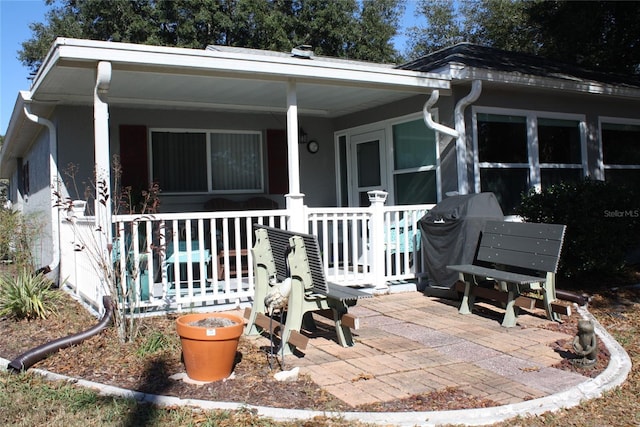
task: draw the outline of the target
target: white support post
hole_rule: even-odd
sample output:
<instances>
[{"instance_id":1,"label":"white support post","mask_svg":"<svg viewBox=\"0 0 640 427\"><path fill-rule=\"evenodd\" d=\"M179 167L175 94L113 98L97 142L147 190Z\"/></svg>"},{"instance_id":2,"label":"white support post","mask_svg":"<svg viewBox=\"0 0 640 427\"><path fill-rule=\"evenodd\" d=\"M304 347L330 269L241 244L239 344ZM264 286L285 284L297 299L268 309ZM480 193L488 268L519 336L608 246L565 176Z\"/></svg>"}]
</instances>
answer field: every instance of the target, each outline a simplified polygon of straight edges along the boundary
<instances>
[{"instance_id":1,"label":"white support post","mask_svg":"<svg viewBox=\"0 0 640 427\"><path fill-rule=\"evenodd\" d=\"M95 218L96 226L107 240L103 244L112 244L112 226L111 221L112 211L110 168L109 127L109 119L108 104L106 98L110 87L112 71L111 62L100 61L97 67L96 83L94 93L94 121L96 192L95 210L96 216Z\"/></svg>"},{"instance_id":2,"label":"white support post","mask_svg":"<svg viewBox=\"0 0 640 427\"><path fill-rule=\"evenodd\" d=\"M384 237L385 233L384 226L384 214L383 209L388 193L380 190L374 190L367 193L371 203L370 207L372 215L370 221L371 268L371 274L373 278L373 284L376 291L384 291L388 289L385 278L385 258Z\"/></svg>"},{"instance_id":3,"label":"white support post","mask_svg":"<svg viewBox=\"0 0 640 427\"><path fill-rule=\"evenodd\" d=\"M298 141L299 135L297 100L296 85L295 80L289 80L287 88L287 133L288 155L289 193L285 196L286 200L287 208L290 212L288 227L289 231L308 233L304 212L304 194L300 193L300 178Z\"/></svg>"}]
</instances>

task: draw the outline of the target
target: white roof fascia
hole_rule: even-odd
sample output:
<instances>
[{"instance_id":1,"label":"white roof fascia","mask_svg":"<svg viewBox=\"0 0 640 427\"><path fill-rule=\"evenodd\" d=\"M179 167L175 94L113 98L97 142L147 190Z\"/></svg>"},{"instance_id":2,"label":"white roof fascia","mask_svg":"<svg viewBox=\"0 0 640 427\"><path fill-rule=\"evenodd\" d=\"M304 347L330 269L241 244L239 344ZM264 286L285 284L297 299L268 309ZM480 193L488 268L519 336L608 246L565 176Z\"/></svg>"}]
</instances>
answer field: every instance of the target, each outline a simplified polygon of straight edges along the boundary
<instances>
[{"instance_id":1,"label":"white roof fascia","mask_svg":"<svg viewBox=\"0 0 640 427\"><path fill-rule=\"evenodd\" d=\"M13 141L19 131L24 125L26 120L27 120L23 113L25 101L29 99L29 92L25 91L20 91L16 100L5 136L4 142L0 150L0 168L1 170L0 177L9 178L15 167L15 163L10 165L10 158L12 153L9 150L15 151L17 147Z\"/></svg>"},{"instance_id":2,"label":"white roof fascia","mask_svg":"<svg viewBox=\"0 0 640 427\"><path fill-rule=\"evenodd\" d=\"M118 63L141 67L142 72L145 67L201 70L205 73L226 73L231 77L256 78L283 80L294 79L301 82L313 82L331 84L351 84L381 87L387 86L391 89L435 89L446 90L450 88L449 77L432 73L424 73L349 61L337 61L278 57L265 55L245 54L227 52L129 44L61 38L57 40L44 63L45 69L37 74L31 92L36 92L49 67L59 61L110 61L117 70Z\"/></svg>"},{"instance_id":3,"label":"white roof fascia","mask_svg":"<svg viewBox=\"0 0 640 427\"><path fill-rule=\"evenodd\" d=\"M588 80L580 80L566 76L557 78L551 77L544 77L513 72L508 72L467 66L453 63L449 65L449 73L453 81L458 80L473 80L480 79L487 82L498 82L498 83L519 85L534 88L558 90L570 91L589 94L613 96L617 97L640 98L640 89L626 87Z\"/></svg>"}]
</instances>

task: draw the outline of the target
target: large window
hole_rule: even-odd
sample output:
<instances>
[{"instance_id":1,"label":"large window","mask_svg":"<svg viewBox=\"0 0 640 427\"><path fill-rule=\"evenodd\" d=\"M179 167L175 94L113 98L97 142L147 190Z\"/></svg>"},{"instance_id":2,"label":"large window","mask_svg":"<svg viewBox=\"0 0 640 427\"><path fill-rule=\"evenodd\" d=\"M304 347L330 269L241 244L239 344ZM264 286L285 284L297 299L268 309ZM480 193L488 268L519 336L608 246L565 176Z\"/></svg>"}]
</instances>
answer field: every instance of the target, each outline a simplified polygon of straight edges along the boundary
<instances>
[{"instance_id":1,"label":"large window","mask_svg":"<svg viewBox=\"0 0 640 427\"><path fill-rule=\"evenodd\" d=\"M640 183L640 122L630 122L618 119L602 119L601 124L602 158L605 180L618 183Z\"/></svg>"},{"instance_id":2,"label":"large window","mask_svg":"<svg viewBox=\"0 0 640 427\"><path fill-rule=\"evenodd\" d=\"M226 193L263 192L263 174L262 143L260 133L234 132L151 130L152 178L159 183L164 192L171 193L189 192L194 193Z\"/></svg>"},{"instance_id":3,"label":"large window","mask_svg":"<svg viewBox=\"0 0 640 427\"><path fill-rule=\"evenodd\" d=\"M423 120L420 119L398 124L392 126L394 162L393 180L396 203L400 205L409 204L437 203L437 179L436 175L437 169L437 148L435 132L427 128Z\"/></svg>"},{"instance_id":4,"label":"large window","mask_svg":"<svg viewBox=\"0 0 640 427\"><path fill-rule=\"evenodd\" d=\"M584 175L584 155L585 133L584 118L572 115L559 115L555 117L547 114L530 112L508 112L497 109L477 109L474 118L475 139L477 156L476 163L476 191L490 191L496 195L505 213L512 213L519 202L522 194L533 188L540 189L556 183L581 180Z\"/></svg>"}]
</instances>

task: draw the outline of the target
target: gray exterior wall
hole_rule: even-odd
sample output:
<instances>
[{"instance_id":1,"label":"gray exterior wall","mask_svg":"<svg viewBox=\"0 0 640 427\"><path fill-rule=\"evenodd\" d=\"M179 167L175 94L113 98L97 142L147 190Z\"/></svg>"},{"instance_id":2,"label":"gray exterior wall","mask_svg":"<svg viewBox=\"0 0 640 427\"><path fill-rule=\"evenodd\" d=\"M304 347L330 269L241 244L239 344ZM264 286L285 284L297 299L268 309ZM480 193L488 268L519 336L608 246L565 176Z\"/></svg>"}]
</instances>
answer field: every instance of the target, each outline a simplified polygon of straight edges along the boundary
<instances>
[{"instance_id":1,"label":"gray exterior wall","mask_svg":"<svg viewBox=\"0 0 640 427\"><path fill-rule=\"evenodd\" d=\"M58 168L61 176L63 193L67 198L84 200L85 188L93 182L94 164L94 140L93 107L64 106L56 109L56 123L58 134ZM76 175L74 179L68 176L71 164L78 166Z\"/></svg>"},{"instance_id":2,"label":"gray exterior wall","mask_svg":"<svg viewBox=\"0 0 640 427\"><path fill-rule=\"evenodd\" d=\"M50 185L49 152L49 136L47 128L43 127L30 149L22 159L21 163L14 174L16 186L12 184L11 192L14 209L21 210L33 228L32 254L36 268L51 264L54 259L52 236L51 189ZM27 195L22 192L22 181L19 177L21 168L27 162L29 166L29 191Z\"/></svg>"},{"instance_id":3,"label":"gray exterior wall","mask_svg":"<svg viewBox=\"0 0 640 427\"><path fill-rule=\"evenodd\" d=\"M206 129L251 130L264 132L268 129L286 129L286 116L282 114L250 114L215 112L184 111L180 112L154 109L127 109L110 107L110 128L111 154L119 154L120 149L119 132L120 125L143 125L149 128ZM305 203L310 206L336 206L333 128L330 120L312 117L299 117L299 125L308 133L308 138L317 140L320 144L320 151L315 154L309 153L304 145L299 145L301 190L306 195ZM63 174L65 189L72 198L82 198L86 184L92 181L94 159L93 134L93 112L91 107L60 107L56 114L59 125L58 130L59 164L61 169L66 169L71 162L79 166L79 172L76 177L77 192L68 177ZM161 195L163 212L188 211L200 211L207 200L214 196L210 194L187 195ZM260 194L273 198L282 206L286 205L283 195ZM247 199L251 194L223 196L232 199Z\"/></svg>"}]
</instances>

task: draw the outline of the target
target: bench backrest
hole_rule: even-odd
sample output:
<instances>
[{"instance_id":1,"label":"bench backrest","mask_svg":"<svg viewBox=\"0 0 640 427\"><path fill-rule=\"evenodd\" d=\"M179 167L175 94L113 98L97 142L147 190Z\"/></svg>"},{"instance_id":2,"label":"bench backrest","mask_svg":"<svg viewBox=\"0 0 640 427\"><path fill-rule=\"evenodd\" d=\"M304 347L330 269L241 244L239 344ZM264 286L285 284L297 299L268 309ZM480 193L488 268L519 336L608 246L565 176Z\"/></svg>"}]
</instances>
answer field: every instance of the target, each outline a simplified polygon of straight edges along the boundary
<instances>
[{"instance_id":1,"label":"bench backrest","mask_svg":"<svg viewBox=\"0 0 640 427\"><path fill-rule=\"evenodd\" d=\"M537 271L551 272L556 273L558 266L566 226L554 224L508 222L496 221L487 221L484 226L476 260L480 261Z\"/></svg>"},{"instance_id":2,"label":"bench backrest","mask_svg":"<svg viewBox=\"0 0 640 427\"><path fill-rule=\"evenodd\" d=\"M324 269L322 265L319 246L316 237L312 235L294 232L262 225L258 224L254 224L254 230L262 229L266 231L268 237L276 268L276 277L281 282L288 274L286 260L288 250L293 243L292 238L302 239L302 245L298 245L299 249L304 249L306 252L307 262L311 279L311 284L305 283L306 286L315 293L328 294L328 287L324 273Z\"/></svg>"}]
</instances>

